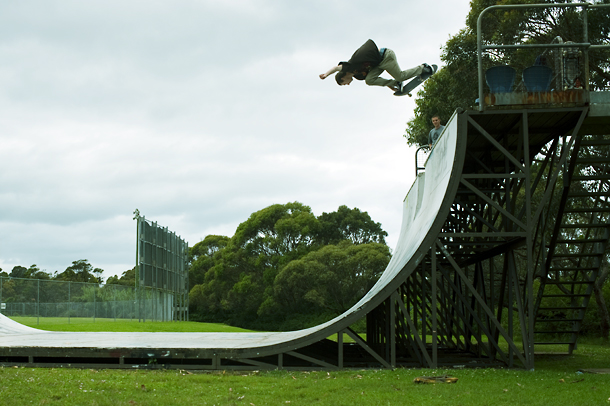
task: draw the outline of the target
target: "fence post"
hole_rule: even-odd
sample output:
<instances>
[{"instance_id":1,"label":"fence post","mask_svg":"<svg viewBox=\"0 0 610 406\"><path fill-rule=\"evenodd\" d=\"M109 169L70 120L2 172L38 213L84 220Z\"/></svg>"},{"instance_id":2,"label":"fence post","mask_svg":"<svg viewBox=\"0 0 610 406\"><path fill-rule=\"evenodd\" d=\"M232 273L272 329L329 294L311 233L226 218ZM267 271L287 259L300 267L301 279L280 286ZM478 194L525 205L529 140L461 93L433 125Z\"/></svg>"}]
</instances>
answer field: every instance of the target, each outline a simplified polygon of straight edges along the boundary
<instances>
[{"instance_id":1,"label":"fence post","mask_svg":"<svg viewBox=\"0 0 610 406\"><path fill-rule=\"evenodd\" d=\"M95 285L93 288L93 321L95 324L96 312L96 294Z\"/></svg>"},{"instance_id":2,"label":"fence post","mask_svg":"<svg viewBox=\"0 0 610 406\"><path fill-rule=\"evenodd\" d=\"M39 325L40 311L40 279L37 279L37 325Z\"/></svg>"},{"instance_id":3,"label":"fence post","mask_svg":"<svg viewBox=\"0 0 610 406\"><path fill-rule=\"evenodd\" d=\"M68 281L68 324L70 324L71 316L71 281Z\"/></svg>"},{"instance_id":4,"label":"fence post","mask_svg":"<svg viewBox=\"0 0 610 406\"><path fill-rule=\"evenodd\" d=\"M115 323L116 321L116 307L117 303L116 298L116 288L113 288L113 313Z\"/></svg>"}]
</instances>

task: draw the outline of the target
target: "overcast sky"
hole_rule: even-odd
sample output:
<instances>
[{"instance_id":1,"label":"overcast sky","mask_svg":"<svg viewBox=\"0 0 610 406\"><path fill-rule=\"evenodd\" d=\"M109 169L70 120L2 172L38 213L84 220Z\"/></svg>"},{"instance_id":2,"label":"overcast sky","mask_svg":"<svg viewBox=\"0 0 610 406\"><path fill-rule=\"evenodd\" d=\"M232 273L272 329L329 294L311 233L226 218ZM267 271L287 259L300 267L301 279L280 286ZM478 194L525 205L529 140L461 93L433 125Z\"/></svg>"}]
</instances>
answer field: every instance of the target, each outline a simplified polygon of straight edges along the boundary
<instances>
[{"instance_id":1,"label":"overcast sky","mask_svg":"<svg viewBox=\"0 0 610 406\"><path fill-rule=\"evenodd\" d=\"M366 86L363 81L339 88L332 78L322 81L317 76L349 56L368 39L395 51L403 70L425 62L440 64L440 47L464 26L469 0L396 1L324 0L71 0L0 1L0 268L9 273L16 264L27 267L33 264L48 272L63 271L75 260L86 259L95 267L105 269L105 279L135 266L136 226L133 210L177 233L192 246L209 234L233 235L237 226L253 213L272 204L298 201L311 207L316 216L344 205L365 211L389 233L388 243L393 250L399 234L402 201L414 179L414 149L407 146L403 135L407 120L413 118L414 99L394 96L388 88Z\"/></svg>"}]
</instances>

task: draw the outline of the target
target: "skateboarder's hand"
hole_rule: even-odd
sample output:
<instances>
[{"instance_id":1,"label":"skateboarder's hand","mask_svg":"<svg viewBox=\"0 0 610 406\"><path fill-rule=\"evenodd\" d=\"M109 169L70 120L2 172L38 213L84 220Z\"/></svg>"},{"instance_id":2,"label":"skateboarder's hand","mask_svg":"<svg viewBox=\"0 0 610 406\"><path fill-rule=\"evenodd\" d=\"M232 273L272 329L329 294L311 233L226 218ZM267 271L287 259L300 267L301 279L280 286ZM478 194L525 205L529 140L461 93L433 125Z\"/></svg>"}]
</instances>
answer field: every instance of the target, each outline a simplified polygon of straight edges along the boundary
<instances>
[{"instance_id":1,"label":"skateboarder's hand","mask_svg":"<svg viewBox=\"0 0 610 406\"><path fill-rule=\"evenodd\" d=\"M322 80L335 73L341 71L342 67L341 65L338 65L333 67L326 72L319 75L320 79L322 79Z\"/></svg>"}]
</instances>

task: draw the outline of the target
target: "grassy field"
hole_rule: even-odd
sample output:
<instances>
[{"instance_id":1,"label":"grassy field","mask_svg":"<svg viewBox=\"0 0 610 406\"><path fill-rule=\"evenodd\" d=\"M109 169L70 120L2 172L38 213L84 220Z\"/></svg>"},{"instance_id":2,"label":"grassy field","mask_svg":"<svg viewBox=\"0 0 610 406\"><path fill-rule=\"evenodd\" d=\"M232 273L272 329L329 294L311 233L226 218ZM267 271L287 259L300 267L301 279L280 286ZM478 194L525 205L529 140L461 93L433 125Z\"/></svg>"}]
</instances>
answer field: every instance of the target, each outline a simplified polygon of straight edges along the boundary
<instances>
[{"instance_id":1,"label":"grassy field","mask_svg":"<svg viewBox=\"0 0 610 406\"><path fill-rule=\"evenodd\" d=\"M120 319L112 319L96 318L95 321L91 318L47 318L25 317L11 317L11 319L27 326L39 329L53 331L74 331L97 332L107 331L114 332L246 332L251 331L223 324L190 322L160 322L156 321L138 322L138 320Z\"/></svg>"},{"instance_id":2,"label":"grassy field","mask_svg":"<svg viewBox=\"0 0 610 406\"><path fill-rule=\"evenodd\" d=\"M0 368L0 405L172 405L176 404L203 405L334 405L602 405L610 405L610 375L582 373L578 370L590 368L610 368L610 344L591 340L579 345L579 349L571 356L545 356L536 358L536 368L533 372L517 369L439 369L355 370L308 372L275 371L263 372L195 372L179 371L43 369L25 368ZM125 325L148 325L152 327L137 326L135 331L166 331L173 326L173 331L194 331L244 331L225 326L194 323L137 323L108 320L105 327L97 318L97 331L124 331ZM419 376L437 376L446 374L457 377L459 382L452 384L414 384L413 379ZM81 331L91 328L92 323L78 323L72 318L70 329ZM57 330L52 319L44 324L28 324L34 327Z\"/></svg>"}]
</instances>

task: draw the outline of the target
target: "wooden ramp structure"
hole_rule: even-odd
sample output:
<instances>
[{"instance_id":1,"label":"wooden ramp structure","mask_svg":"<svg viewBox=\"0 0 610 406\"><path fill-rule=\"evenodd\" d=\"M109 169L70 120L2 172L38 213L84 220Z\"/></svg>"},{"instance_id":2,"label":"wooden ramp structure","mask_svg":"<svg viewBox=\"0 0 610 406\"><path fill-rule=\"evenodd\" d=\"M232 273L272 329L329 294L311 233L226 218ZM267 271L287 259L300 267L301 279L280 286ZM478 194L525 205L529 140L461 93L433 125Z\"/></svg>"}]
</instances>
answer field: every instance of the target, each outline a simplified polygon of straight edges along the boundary
<instances>
[{"instance_id":1,"label":"wooden ramp structure","mask_svg":"<svg viewBox=\"0 0 610 406\"><path fill-rule=\"evenodd\" d=\"M607 242L610 223L610 153L610 138L599 134L610 131L610 116L591 116L589 106L578 107L455 112L404 200L401 233L393 258L375 286L345 314L311 329L289 332L245 333L85 333L49 332L26 327L0 315L0 365L100 367L109 368L278 369L393 368L398 366L431 367L461 365L482 367L503 365L533 368L535 348L548 343L565 343L572 352ZM366 334L359 334L350 327L364 317L367 327Z\"/></svg>"},{"instance_id":2,"label":"wooden ramp structure","mask_svg":"<svg viewBox=\"0 0 610 406\"><path fill-rule=\"evenodd\" d=\"M51 332L28 328L0 315L0 365L129 368L233 369L313 369L423 367L460 366L467 367L500 366L534 368L535 351L550 345L570 353L576 349L578 336L610 238L610 92L592 92L589 88L563 89L563 78L556 92L483 94L481 58L479 59L480 107L477 111L456 110L422 166L416 163L419 172L404 201L401 233L390 263L374 287L346 313L313 328L288 332L227 333L81 333ZM493 9L530 7L603 7L577 3L568 5L549 4L492 6L481 14ZM585 49L610 47L587 43L585 24L584 42L569 46ZM499 49L505 45L483 45L479 38L479 58L486 49ZM352 326L365 319L366 334L356 332Z\"/></svg>"}]
</instances>

